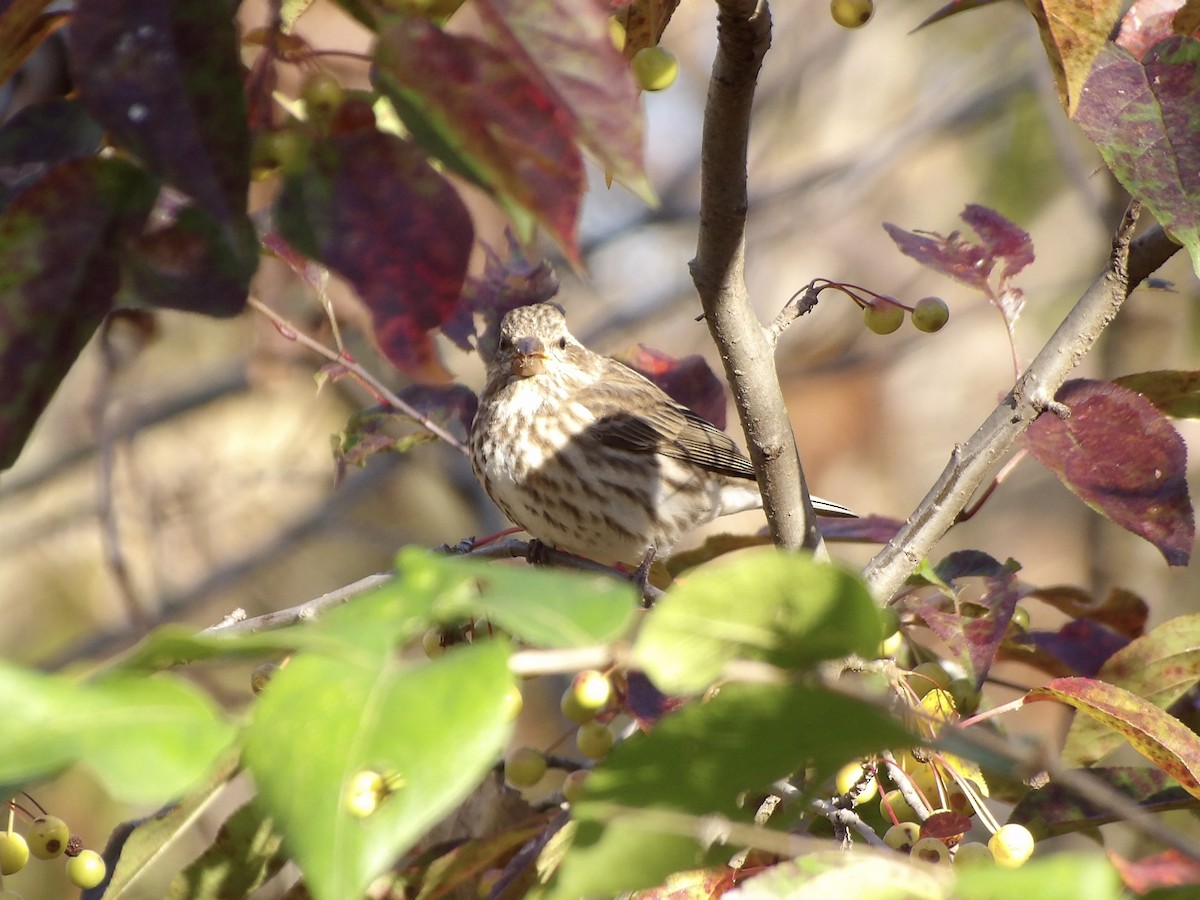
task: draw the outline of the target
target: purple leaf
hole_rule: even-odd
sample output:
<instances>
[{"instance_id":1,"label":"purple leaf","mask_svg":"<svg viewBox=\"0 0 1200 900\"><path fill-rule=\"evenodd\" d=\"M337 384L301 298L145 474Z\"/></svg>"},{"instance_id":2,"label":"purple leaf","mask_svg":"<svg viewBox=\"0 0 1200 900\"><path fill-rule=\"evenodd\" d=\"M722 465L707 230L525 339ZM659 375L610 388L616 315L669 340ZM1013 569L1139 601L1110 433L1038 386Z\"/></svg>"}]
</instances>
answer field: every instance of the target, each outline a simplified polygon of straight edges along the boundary
<instances>
[{"instance_id":1,"label":"purple leaf","mask_svg":"<svg viewBox=\"0 0 1200 900\"><path fill-rule=\"evenodd\" d=\"M77 5L68 34L68 54L72 74L84 105L117 144L132 152L152 172L188 195L223 226L244 230L250 147L237 36L227 3L192 3L185 0L88 0Z\"/></svg>"},{"instance_id":2,"label":"purple leaf","mask_svg":"<svg viewBox=\"0 0 1200 900\"><path fill-rule=\"evenodd\" d=\"M1168 419L1140 394L1110 383L1074 379L1063 386L1056 398L1071 410L1067 419L1045 412L1026 431L1025 444L1029 451L1083 501L1117 524L1155 544L1170 565L1184 565L1188 561L1194 539L1194 516L1186 479L1186 445Z\"/></svg>"},{"instance_id":3,"label":"purple leaf","mask_svg":"<svg viewBox=\"0 0 1200 900\"><path fill-rule=\"evenodd\" d=\"M1028 632L1016 639L1016 643L1031 645L1049 654L1066 665L1075 674L1092 678L1110 656L1128 644L1128 640L1091 619L1082 618L1064 624L1057 632L1043 631Z\"/></svg>"}]
</instances>

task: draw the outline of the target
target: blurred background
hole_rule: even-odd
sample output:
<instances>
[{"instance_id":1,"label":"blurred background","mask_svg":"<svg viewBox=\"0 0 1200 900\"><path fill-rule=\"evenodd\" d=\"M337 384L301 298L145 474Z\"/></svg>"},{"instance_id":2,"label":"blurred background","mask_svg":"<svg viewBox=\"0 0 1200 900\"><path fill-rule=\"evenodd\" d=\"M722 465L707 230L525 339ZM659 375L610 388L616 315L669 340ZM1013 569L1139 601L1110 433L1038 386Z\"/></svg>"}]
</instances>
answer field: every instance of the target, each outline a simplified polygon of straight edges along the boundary
<instances>
[{"instance_id":1,"label":"blurred background","mask_svg":"<svg viewBox=\"0 0 1200 900\"><path fill-rule=\"evenodd\" d=\"M1022 4L1004 1L910 34L939 4L880 1L874 21L856 32L837 27L824 0L775 3L773 48L766 57L753 128L747 274L754 309L765 323L813 277L850 281L909 302L934 293L948 301L952 320L939 334L920 334L908 323L889 337L868 332L857 307L832 293L785 333L777 360L809 483L814 492L863 512L906 518L941 472L955 443L966 440L1013 384L1012 361L1002 318L980 296L900 255L880 224L949 233L968 202L991 206L1032 233L1037 259L1017 280L1028 302L1016 330L1020 358L1027 363L1102 266L1124 201L1091 147L1059 107L1035 26ZM433 442L401 455L377 455L336 484L330 437L373 400L348 379L319 386L314 376L323 362L252 311L227 322L161 311L150 320L116 323L104 348L94 341L60 389L17 464L0 481L0 656L48 668L78 667L124 648L145 628L170 620L207 627L238 608L250 615L291 606L388 568L400 545L439 546L506 525L476 484L464 456ZM663 38L682 63L679 81L661 94L646 95L648 172L663 204L651 210L594 171L580 229L587 268L575 272L557 257L563 302L576 335L599 352L617 353L639 342L674 355L703 353L720 372L687 270L696 242L699 144L704 99L715 42L715 4L683 3ZM1155 549L1089 511L1034 462L1024 461L973 520L954 529L935 554L968 547L1019 561L1030 584L1074 584L1102 594L1118 584L1147 598L1153 624L1195 607L1196 573L1168 569ZM1195 283L1184 253L1159 274L1173 284L1137 293L1079 373L1102 378L1152 368L1195 368ZM326 318L310 289L274 260L263 260L254 295L306 332L332 346ZM75 773L38 793L43 803L81 811L71 825L97 843L127 811L109 810L87 777ZM319 48L365 51L368 36L332 5L318 0L296 29ZM356 299L335 279L329 291L349 348L367 368L396 387L403 382L371 348ZM471 196L480 239L502 249L504 222L481 196ZM479 360L445 345L446 369L475 389L482 381ZM247 681L202 671L196 675L234 706L248 700ZM6 90L4 116L37 96L38 76L32 69ZM366 86L364 64L331 56L322 63L350 86ZM857 569L877 548L836 544L833 555ZM763 526L761 514L744 514L708 530L752 531ZM240 16L247 28L267 21L262 2L245 0ZM1033 602L1033 627L1057 627L1057 614ZM274 184L255 185L253 207L267 206ZM1037 678L1010 665L995 674L1019 682ZM301 76L285 69L281 91L293 94ZM467 8L454 27L472 27Z\"/></svg>"}]
</instances>

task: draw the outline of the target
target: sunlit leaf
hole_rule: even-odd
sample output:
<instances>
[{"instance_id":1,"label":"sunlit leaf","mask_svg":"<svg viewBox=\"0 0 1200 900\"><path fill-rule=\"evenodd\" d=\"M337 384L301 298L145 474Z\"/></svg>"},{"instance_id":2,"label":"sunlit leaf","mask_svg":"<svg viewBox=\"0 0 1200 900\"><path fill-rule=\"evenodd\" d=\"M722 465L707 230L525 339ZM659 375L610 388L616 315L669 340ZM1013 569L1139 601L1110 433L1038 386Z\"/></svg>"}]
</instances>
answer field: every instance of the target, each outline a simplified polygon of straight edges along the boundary
<instances>
[{"instance_id":1,"label":"sunlit leaf","mask_svg":"<svg viewBox=\"0 0 1200 900\"><path fill-rule=\"evenodd\" d=\"M1161 709L1167 709L1200 682L1200 613L1173 618L1112 654L1095 675L1098 679L1138 695ZM1061 756L1068 765L1090 766L1122 743L1122 737L1092 718L1076 717L1068 734Z\"/></svg>"},{"instance_id":2,"label":"sunlit leaf","mask_svg":"<svg viewBox=\"0 0 1200 900\"><path fill-rule=\"evenodd\" d=\"M1088 678L1060 678L1026 694L1025 703L1043 700L1055 700L1071 706L1103 723L1126 738L1135 749L1161 770L1177 780L1192 796L1200 798L1200 738L1178 720L1139 697L1123 689Z\"/></svg>"},{"instance_id":3,"label":"sunlit leaf","mask_svg":"<svg viewBox=\"0 0 1200 900\"><path fill-rule=\"evenodd\" d=\"M1060 102L1069 113L1074 112L1084 85L1095 59L1105 46L1109 35L1116 24L1123 6L1118 0L1097 0L1093 3L1082 4L1067 0L1026 0L1026 4L1034 18L1058 89Z\"/></svg>"},{"instance_id":4,"label":"sunlit leaf","mask_svg":"<svg viewBox=\"0 0 1200 900\"><path fill-rule=\"evenodd\" d=\"M730 850L719 845L706 853L699 840L702 818L713 814L744 822L750 820L755 809L738 801L743 792L760 790L807 762L820 774L830 774L845 762L889 746L910 745L915 739L884 713L858 701L820 689L787 685L729 684L707 701L694 703L660 719L649 733L637 734L616 746L605 762L588 774L583 796L571 809L578 827L573 844L549 893L554 899L604 895L660 883L669 873L728 859ZM654 814L662 810L696 817L688 831L665 826ZM836 719L837 729L822 725Z\"/></svg>"},{"instance_id":5,"label":"sunlit leaf","mask_svg":"<svg viewBox=\"0 0 1200 900\"><path fill-rule=\"evenodd\" d=\"M1108 859L1116 867L1124 884L1138 895L1145 895L1158 888L1166 889L1200 885L1200 862L1172 849L1134 861L1127 860L1114 851L1108 851ZM1167 896L1183 897L1182 893L1168 893Z\"/></svg>"},{"instance_id":6,"label":"sunlit leaf","mask_svg":"<svg viewBox=\"0 0 1200 900\"><path fill-rule=\"evenodd\" d=\"M584 184L582 161L557 102L509 56L476 38L444 32L418 16L392 22L380 35L376 51L377 78L404 120L411 109L420 113L424 123L455 149L481 184L512 200L536 216L572 260L578 258L576 231L578 211Z\"/></svg>"},{"instance_id":7,"label":"sunlit leaf","mask_svg":"<svg viewBox=\"0 0 1200 900\"><path fill-rule=\"evenodd\" d=\"M1200 418L1200 371L1184 371L1158 370L1133 374L1114 379L1114 383L1140 393L1166 415L1178 418Z\"/></svg>"},{"instance_id":8,"label":"sunlit leaf","mask_svg":"<svg viewBox=\"0 0 1200 900\"><path fill-rule=\"evenodd\" d=\"M702 690L720 676L727 664L736 659L764 660L780 667L801 669L819 661L851 654L871 655L882 637L879 616L869 594L859 579L847 570L769 547L755 549L696 568L661 599L647 617L634 645L634 661L666 693L688 693Z\"/></svg>"},{"instance_id":9,"label":"sunlit leaf","mask_svg":"<svg viewBox=\"0 0 1200 900\"><path fill-rule=\"evenodd\" d=\"M185 681L162 675L153 677L115 673L85 685L64 677L44 675L0 662L0 696L21 698L21 703L8 703L0 720L0 783L17 784L50 778L71 764L84 764L113 797L129 803L163 803L185 792L197 782L236 735L234 730L208 698Z\"/></svg>"},{"instance_id":10,"label":"sunlit leaf","mask_svg":"<svg viewBox=\"0 0 1200 900\"><path fill-rule=\"evenodd\" d=\"M299 654L277 674L258 701L246 738L245 758L259 789L259 804L277 821L289 850L304 872L307 889L316 900L339 900L361 896L371 882L471 791L497 759L510 730L504 697L512 685L507 670L508 644L497 638L461 648L424 664L405 665L390 657L359 665L314 654ZM362 819L351 815L342 796L352 776L364 771L379 772L392 784L374 812Z\"/></svg>"},{"instance_id":11,"label":"sunlit leaf","mask_svg":"<svg viewBox=\"0 0 1200 900\"><path fill-rule=\"evenodd\" d=\"M252 805L247 804L233 812L220 826L208 847L173 879L164 900L195 900L199 898L248 897L279 871L288 860L282 848L282 838L260 811Z\"/></svg>"}]
</instances>

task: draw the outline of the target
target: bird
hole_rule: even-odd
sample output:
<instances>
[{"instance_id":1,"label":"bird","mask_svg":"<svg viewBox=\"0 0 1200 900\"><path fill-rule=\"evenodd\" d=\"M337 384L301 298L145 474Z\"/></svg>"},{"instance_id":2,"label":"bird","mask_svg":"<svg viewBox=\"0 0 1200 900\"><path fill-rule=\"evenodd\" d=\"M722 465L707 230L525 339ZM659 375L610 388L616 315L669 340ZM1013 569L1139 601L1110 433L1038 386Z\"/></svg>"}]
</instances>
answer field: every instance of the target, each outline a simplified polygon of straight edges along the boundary
<instances>
[{"instance_id":1,"label":"bird","mask_svg":"<svg viewBox=\"0 0 1200 900\"><path fill-rule=\"evenodd\" d=\"M469 438L469 454L474 472L487 493L509 519L547 547L557 548L599 563L648 566L649 560L667 554L686 533L723 515L763 507L751 460L728 435L626 365L588 349L570 333L563 308L550 301L513 308L502 317ZM817 513L842 517L855 516L847 507L812 497Z\"/></svg>"}]
</instances>

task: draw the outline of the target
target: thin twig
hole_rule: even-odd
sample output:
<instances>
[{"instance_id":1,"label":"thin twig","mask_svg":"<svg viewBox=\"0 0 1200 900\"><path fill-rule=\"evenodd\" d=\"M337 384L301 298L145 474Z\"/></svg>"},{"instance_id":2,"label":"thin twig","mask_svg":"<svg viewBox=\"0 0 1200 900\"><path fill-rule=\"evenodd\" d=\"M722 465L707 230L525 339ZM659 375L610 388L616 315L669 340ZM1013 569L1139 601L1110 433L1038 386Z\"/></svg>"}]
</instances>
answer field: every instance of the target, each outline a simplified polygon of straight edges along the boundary
<instances>
[{"instance_id":1,"label":"thin twig","mask_svg":"<svg viewBox=\"0 0 1200 900\"><path fill-rule=\"evenodd\" d=\"M247 303L271 321L285 338L295 341L331 361L343 367L393 408L416 422L422 427L461 453L466 454L468 449L452 434L404 401L359 363L311 338L269 307L256 298L250 297Z\"/></svg>"},{"instance_id":2,"label":"thin twig","mask_svg":"<svg viewBox=\"0 0 1200 900\"><path fill-rule=\"evenodd\" d=\"M217 623L201 631L201 634L219 634L223 636L254 633L282 628L315 619L323 612L369 592L393 579L394 573L383 572L370 575L320 596L291 607L248 618L234 614L227 616Z\"/></svg>"},{"instance_id":3,"label":"thin twig","mask_svg":"<svg viewBox=\"0 0 1200 900\"><path fill-rule=\"evenodd\" d=\"M869 562L862 574L878 601L884 602L893 595L944 535L995 467L1008 457L1026 428L1045 410L1058 411L1054 395L1119 310L1131 290L1180 249L1156 226L1133 243L1130 239L1140 208L1132 203L1117 232L1108 266L1086 291L1006 397L965 444L955 449L950 462L914 513L886 547Z\"/></svg>"}]
</instances>

